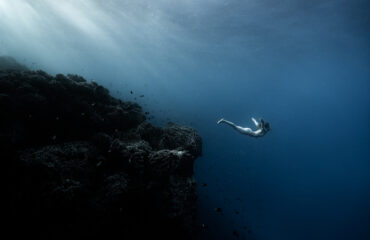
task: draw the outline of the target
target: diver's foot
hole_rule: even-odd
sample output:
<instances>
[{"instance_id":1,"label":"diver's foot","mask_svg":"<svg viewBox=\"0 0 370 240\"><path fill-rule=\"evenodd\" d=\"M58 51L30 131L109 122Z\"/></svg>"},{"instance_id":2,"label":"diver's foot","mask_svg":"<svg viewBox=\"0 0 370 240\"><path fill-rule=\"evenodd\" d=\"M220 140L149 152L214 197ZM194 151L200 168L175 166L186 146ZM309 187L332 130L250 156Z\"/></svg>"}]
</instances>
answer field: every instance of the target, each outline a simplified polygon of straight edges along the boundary
<instances>
[{"instance_id":1,"label":"diver's foot","mask_svg":"<svg viewBox=\"0 0 370 240\"><path fill-rule=\"evenodd\" d=\"M219 124L225 120L222 118L216 123Z\"/></svg>"}]
</instances>

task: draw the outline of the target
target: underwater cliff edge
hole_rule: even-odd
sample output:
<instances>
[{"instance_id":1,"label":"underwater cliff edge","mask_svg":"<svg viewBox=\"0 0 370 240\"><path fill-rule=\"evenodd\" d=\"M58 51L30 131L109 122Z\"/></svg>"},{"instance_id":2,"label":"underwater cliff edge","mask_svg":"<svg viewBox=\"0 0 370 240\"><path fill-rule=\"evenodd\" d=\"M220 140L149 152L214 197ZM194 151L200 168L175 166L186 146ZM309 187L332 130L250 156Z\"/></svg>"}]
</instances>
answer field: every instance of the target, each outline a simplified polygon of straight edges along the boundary
<instances>
[{"instance_id":1,"label":"underwater cliff edge","mask_svg":"<svg viewBox=\"0 0 370 240\"><path fill-rule=\"evenodd\" d=\"M43 71L31 71L19 64L9 57L0 57L0 155L6 180L5 192L7 228L13 236L24 235L46 239L59 239L92 237L109 238L115 236L131 239L154 238L193 239L197 233L196 218L196 185L193 175L193 162L202 153L202 139L194 129L170 123L164 128L154 126L147 121L139 105L132 102L124 102L110 96L108 90L94 82L87 82L83 77L76 75L60 75L52 76Z\"/></svg>"}]
</instances>

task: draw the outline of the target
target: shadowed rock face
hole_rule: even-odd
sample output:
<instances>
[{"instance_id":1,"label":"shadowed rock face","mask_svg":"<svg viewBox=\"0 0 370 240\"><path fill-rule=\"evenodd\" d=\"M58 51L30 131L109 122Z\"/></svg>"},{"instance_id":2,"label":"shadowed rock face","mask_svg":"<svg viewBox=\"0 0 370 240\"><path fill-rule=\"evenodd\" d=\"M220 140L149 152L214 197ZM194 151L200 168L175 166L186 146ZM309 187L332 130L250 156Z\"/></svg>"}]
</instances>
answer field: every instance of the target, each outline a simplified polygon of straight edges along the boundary
<instances>
[{"instance_id":1,"label":"shadowed rock face","mask_svg":"<svg viewBox=\"0 0 370 240\"><path fill-rule=\"evenodd\" d=\"M164 128L155 127L146 121L139 105L131 102L123 102L110 96L107 89L93 82L88 83L82 77L74 75L58 75L54 77L42 71L0 70L0 156L4 171L3 175L7 179L5 191L7 222L14 236L23 233L30 237L36 236L40 238L57 239L93 237L119 237L123 239L144 239L156 237L178 239L194 239L196 211L196 186L193 176L193 162L201 153L202 140L195 130L187 127L170 124Z\"/></svg>"},{"instance_id":2,"label":"shadowed rock face","mask_svg":"<svg viewBox=\"0 0 370 240\"><path fill-rule=\"evenodd\" d=\"M26 66L19 64L16 60L9 56L0 56L0 70L16 70L25 71L29 69Z\"/></svg>"}]
</instances>

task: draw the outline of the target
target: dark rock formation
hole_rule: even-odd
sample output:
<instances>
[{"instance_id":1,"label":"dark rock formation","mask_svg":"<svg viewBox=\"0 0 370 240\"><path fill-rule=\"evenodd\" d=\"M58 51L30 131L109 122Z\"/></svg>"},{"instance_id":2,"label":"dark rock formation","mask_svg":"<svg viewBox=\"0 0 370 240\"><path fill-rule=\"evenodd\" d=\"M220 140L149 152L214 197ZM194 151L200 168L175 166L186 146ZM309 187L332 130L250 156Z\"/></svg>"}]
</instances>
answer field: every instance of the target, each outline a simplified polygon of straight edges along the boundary
<instances>
[{"instance_id":1,"label":"dark rock formation","mask_svg":"<svg viewBox=\"0 0 370 240\"><path fill-rule=\"evenodd\" d=\"M23 71L30 70L25 66L23 65L18 63L15 59L9 56L0 56L0 70L18 70Z\"/></svg>"},{"instance_id":2,"label":"dark rock formation","mask_svg":"<svg viewBox=\"0 0 370 240\"><path fill-rule=\"evenodd\" d=\"M62 239L96 237L109 239L115 236L124 239L150 239L154 238L189 239L194 238L196 198L196 186L193 176L193 163L196 157L200 155L202 142L198 134L191 128L170 124L164 128L158 128L148 123L138 104L130 102L123 102L110 96L107 89L93 82L86 82L82 77L74 75L57 75L53 77L42 71L22 71L18 70L0 70L0 157L6 180L6 187L3 196L6 200L6 221L13 237L22 234L32 237L52 239Z\"/></svg>"}]
</instances>

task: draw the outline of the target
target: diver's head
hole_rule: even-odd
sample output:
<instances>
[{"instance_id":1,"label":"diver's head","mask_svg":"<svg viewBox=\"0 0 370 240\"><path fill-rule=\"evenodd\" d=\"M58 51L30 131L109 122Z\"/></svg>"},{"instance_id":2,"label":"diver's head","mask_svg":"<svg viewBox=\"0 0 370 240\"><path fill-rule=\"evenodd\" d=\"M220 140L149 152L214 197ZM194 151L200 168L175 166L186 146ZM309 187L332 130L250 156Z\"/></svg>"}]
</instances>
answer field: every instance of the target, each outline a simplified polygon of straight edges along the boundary
<instances>
[{"instance_id":1,"label":"diver's head","mask_svg":"<svg viewBox=\"0 0 370 240\"><path fill-rule=\"evenodd\" d=\"M268 131L270 130L270 125L267 121L266 123L262 118L258 119L260 120L260 126L263 130L267 132Z\"/></svg>"},{"instance_id":2,"label":"diver's head","mask_svg":"<svg viewBox=\"0 0 370 240\"><path fill-rule=\"evenodd\" d=\"M269 131L270 129L270 124L267 122L266 121L263 125L263 127L265 131Z\"/></svg>"}]
</instances>

